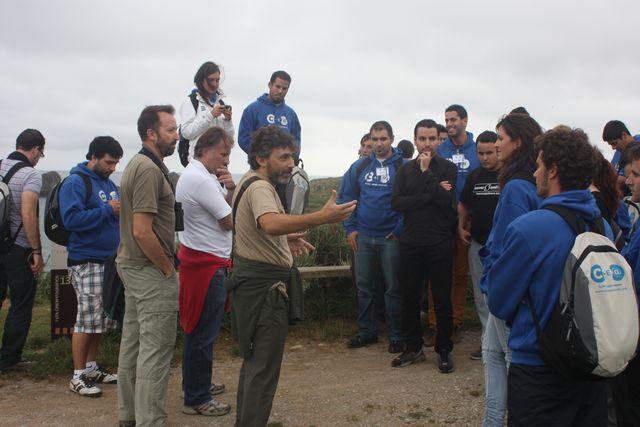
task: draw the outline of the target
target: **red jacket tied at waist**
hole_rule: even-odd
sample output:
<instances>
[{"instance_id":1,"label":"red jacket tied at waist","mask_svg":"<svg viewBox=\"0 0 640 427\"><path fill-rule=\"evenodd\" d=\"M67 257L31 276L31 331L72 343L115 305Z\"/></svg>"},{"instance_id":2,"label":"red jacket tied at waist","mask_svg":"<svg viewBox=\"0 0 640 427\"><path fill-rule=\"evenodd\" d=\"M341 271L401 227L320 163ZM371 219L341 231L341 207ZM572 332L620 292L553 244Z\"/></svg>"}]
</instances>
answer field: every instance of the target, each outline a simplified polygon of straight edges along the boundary
<instances>
[{"instance_id":1,"label":"red jacket tied at waist","mask_svg":"<svg viewBox=\"0 0 640 427\"><path fill-rule=\"evenodd\" d=\"M180 325L186 334L190 334L196 327L200 319L205 297L208 291L211 280L219 268L231 267L232 263L230 259L226 259L218 257L212 254L191 249L183 245L181 245L178 255L180 261L179 272L179 313Z\"/></svg>"}]
</instances>

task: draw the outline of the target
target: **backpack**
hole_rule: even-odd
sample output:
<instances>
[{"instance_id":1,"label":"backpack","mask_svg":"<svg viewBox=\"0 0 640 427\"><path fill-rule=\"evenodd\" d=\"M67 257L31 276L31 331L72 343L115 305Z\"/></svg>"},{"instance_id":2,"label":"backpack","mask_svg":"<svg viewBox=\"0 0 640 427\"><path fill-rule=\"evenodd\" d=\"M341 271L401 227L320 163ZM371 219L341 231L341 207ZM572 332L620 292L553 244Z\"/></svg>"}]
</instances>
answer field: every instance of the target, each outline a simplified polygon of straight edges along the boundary
<instances>
[{"instance_id":1,"label":"backpack","mask_svg":"<svg viewBox=\"0 0 640 427\"><path fill-rule=\"evenodd\" d=\"M302 214L306 208L309 202L310 186L308 175L304 170L304 166L301 158L299 162L301 167L296 166L293 168L291 176L285 187L285 197L284 204L286 212L290 214Z\"/></svg>"},{"instance_id":2,"label":"backpack","mask_svg":"<svg viewBox=\"0 0 640 427\"><path fill-rule=\"evenodd\" d=\"M61 216L59 201L59 192L62 185L69 177L67 177L56 185L51 191L47 198L44 213L44 231L49 240L55 243L63 246L67 246L69 241L70 231L65 228ZM73 174L81 176L83 180L85 188L85 204L87 204L92 193L92 186L91 179L85 174L74 172Z\"/></svg>"},{"instance_id":3,"label":"backpack","mask_svg":"<svg viewBox=\"0 0 640 427\"><path fill-rule=\"evenodd\" d=\"M559 299L553 309L546 328L542 330L530 294L528 297L539 343L540 355L547 365L568 379L576 381L606 380L622 372L635 354L639 331L638 309L632 269L613 244L604 234L604 220L600 216L592 225L592 231L586 231L586 223L568 208L552 205L543 207L560 215L577 235L565 265Z\"/></svg>"},{"instance_id":4,"label":"backpack","mask_svg":"<svg viewBox=\"0 0 640 427\"><path fill-rule=\"evenodd\" d=\"M190 140L182 136L181 129L179 129L179 135L180 137L178 145L178 153L181 164L185 167L189 165L189 152ZM197 114L198 105L199 103L197 99L197 92L193 91L189 96L190 99L195 112Z\"/></svg>"},{"instance_id":5,"label":"backpack","mask_svg":"<svg viewBox=\"0 0 640 427\"><path fill-rule=\"evenodd\" d=\"M15 234L11 236L10 221L10 214L11 202L9 182L16 172L24 167L32 167L28 162L18 162L10 168L0 183L0 253L5 254L9 252L22 228L22 221L20 224Z\"/></svg>"}]
</instances>

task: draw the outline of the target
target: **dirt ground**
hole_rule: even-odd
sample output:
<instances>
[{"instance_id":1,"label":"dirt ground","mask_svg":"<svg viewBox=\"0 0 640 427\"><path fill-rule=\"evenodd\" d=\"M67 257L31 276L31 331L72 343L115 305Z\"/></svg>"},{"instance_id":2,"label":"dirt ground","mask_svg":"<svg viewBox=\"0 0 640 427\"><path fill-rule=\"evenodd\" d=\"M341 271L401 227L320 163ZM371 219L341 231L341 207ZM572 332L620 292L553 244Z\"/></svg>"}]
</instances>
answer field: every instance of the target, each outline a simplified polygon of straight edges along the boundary
<instances>
[{"instance_id":1,"label":"dirt ground","mask_svg":"<svg viewBox=\"0 0 640 427\"><path fill-rule=\"evenodd\" d=\"M454 349L455 372L445 375L438 372L433 348L425 349L426 361L403 368L390 368L391 355L387 353L386 342L355 350L348 350L342 341L320 343L298 339L288 339L282 372L269 424L277 427L311 426L478 426L481 422L483 407L483 375L481 362L470 360L467 356L479 347L479 331L463 332L463 341ZM116 399L116 385L103 385L103 397L96 399L83 398L68 391L68 378L58 378L41 381L23 380L17 373L0 377L0 426L117 426ZM228 342L217 343L214 369L214 381L225 383L228 390L217 398L232 405L231 413L222 417L192 416L181 414L182 402L180 398L180 367L172 368L166 406L169 426L232 426L235 418L235 399L241 359L233 356Z\"/></svg>"}]
</instances>

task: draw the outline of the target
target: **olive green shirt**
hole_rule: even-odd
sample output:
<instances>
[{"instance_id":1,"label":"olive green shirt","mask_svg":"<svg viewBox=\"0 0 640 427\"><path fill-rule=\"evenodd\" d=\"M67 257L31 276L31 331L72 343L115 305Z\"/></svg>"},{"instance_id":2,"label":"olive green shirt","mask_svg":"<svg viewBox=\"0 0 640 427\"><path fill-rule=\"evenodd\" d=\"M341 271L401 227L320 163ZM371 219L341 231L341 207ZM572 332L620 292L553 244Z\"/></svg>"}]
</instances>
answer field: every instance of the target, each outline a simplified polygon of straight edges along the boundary
<instances>
[{"instance_id":1,"label":"olive green shirt","mask_svg":"<svg viewBox=\"0 0 640 427\"><path fill-rule=\"evenodd\" d=\"M125 265L146 265L152 263L143 253L133 235L133 213L149 213L154 215L152 229L167 256L172 259L175 251L175 213L174 209L175 197L172 189L163 173L168 174L168 169L162 164L163 171L150 159L146 156L138 153L131 160L124 169L121 181L120 240L116 262Z\"/></svg>"}]
</instances>

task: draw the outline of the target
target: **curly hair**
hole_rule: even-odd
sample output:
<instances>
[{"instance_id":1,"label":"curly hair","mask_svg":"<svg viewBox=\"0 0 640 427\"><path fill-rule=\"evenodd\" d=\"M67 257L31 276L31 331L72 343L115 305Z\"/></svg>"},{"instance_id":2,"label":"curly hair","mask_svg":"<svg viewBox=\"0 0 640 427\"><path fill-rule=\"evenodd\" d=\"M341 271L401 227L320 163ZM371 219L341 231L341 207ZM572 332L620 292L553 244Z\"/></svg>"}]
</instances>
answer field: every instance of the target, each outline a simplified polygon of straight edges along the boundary
<instances>
[{"instance_id":1,"label":"curly hair","mask_svg":"<svg viewBox=\"0 0 640 427\"><path fill-rule=\"evenodd\" d=\"M495 127L497 131L501 127L509 137L514 140L520 140L520 145L513 153L508 160L504 161L498 177L498 182L501 188L516 174L524 173L532 176L536 168L536 161L535 138L542 134L542 129L538 123L531 117L527 114L517 113L510 113L502 118Z\"/></svg>"},{"instance_id":2,"label":"curly hair","mask_svg":"<svg viewBox=\"0 0 640 427\"><path fill-rule=\"evenodd\" d=\"M546 132L536 140L536 147L540 152L540 158L546 168L549 169L556 165L561 191L587 189L595 177L596 161L593 148L590 144L588 137L582 129L573 129L564 125L560 125Z\"/></svg>"},{"instance_id":3,"label":"curly hair","mask_svg":"<svg viewBox=\"0 0 640 427\"><path fill-rule=\"evenodd\" d=\"M295 150L294 140L291 135L275 125L269 125L269 126L261 128L251 134L251 144L248 158L248 162L252 170L257 170L260 166L256 158L268 158L274 148L288 148Z\"/></svg>"},{"instance_id":4,"label":"curly hair","mask_svg":"<svg viewBox=\"0 0 640 427\"><path fill-rule=\"evenodd\" d=\"M619 203L622 197L622 193L617 184L617 175L613 167L608 160L606 160L598 148L594 147L593 150L596 164L594 173L593 184L600 192L604 198L605 203L614 218L618 209Z\"/></svg>"}]
</instances>

